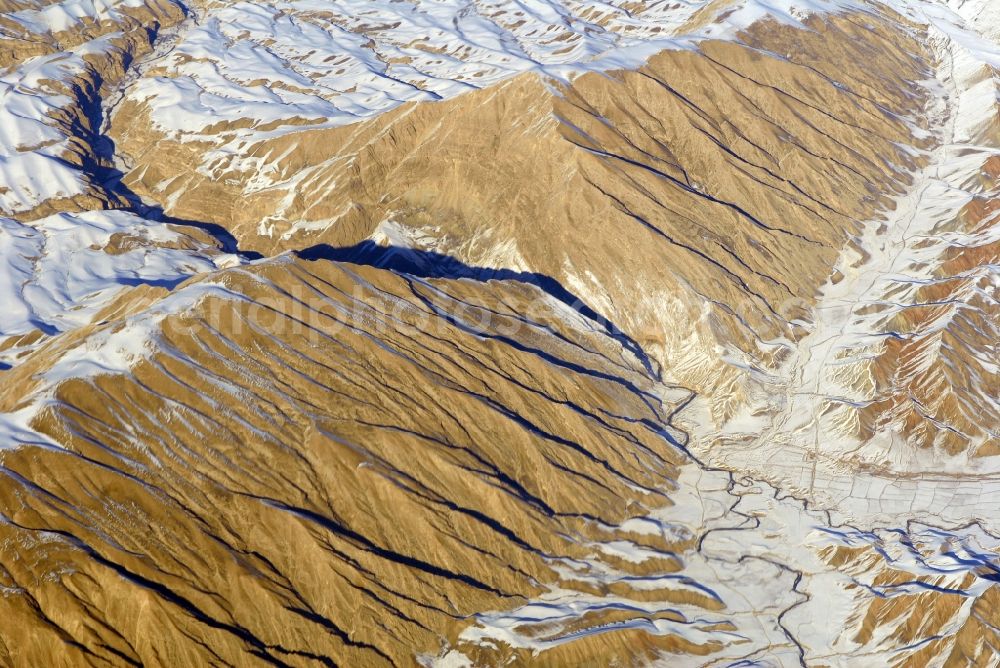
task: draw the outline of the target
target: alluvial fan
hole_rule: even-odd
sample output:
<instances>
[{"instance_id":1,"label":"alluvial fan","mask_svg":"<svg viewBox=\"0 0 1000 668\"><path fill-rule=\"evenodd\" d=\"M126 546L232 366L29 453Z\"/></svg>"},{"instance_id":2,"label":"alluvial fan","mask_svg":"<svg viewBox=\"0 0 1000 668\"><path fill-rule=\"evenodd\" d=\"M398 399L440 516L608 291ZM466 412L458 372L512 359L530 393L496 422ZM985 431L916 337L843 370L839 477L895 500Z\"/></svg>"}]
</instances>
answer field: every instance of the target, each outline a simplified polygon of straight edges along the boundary
<instances>
[{"instance_id":1,"label":"alluvial fan","mask_svg":"<svg viewBox=\"0 0 1000 668\"><path fill-rule=\"evenodd\" d=\"M686 666L1000 666L1000 2L993 0L588 1L388 0L0 0L0 619L0 665Z\"/></svg>"}]
</instances>

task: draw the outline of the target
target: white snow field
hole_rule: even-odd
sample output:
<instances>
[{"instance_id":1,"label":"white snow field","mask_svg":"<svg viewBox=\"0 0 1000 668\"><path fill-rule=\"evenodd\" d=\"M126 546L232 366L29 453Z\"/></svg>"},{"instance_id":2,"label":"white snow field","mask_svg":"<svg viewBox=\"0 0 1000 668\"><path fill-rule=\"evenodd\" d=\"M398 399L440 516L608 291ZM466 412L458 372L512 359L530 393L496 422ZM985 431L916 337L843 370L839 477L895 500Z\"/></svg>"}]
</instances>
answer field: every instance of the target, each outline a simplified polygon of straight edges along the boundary
<instances>
[{"instance_id":1,"label":"white snow field","mask_svg":"<svg viewBox=\"0 0 1000 668\"><path fill-rule=\"evenodd\" d=\"M13 364L33 346L13 345L4 350L3 342L38 330L45 335L55 335L90 323L97 313L128 287L146 285L171 289L191 276L241 263L241 257L221 251L207 240L191 237L182 230L123 211L93 211L76 214L57 214L27 223L0 217L0 305L3 315L0 325L0 363Z\"/></svg>"}]
</instances>

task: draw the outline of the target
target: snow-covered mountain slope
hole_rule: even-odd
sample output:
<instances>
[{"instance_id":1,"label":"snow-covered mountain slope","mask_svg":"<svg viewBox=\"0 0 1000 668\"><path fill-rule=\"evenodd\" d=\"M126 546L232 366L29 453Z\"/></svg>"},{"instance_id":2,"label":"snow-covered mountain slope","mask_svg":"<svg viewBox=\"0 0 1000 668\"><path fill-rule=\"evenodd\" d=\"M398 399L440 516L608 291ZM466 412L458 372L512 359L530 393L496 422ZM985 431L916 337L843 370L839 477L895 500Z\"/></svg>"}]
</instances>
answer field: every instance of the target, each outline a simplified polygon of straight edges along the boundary
<instances>
[{"instance_id":1,"label":"snow-covered mountain slope","mask_svg":"<svg viewBox=\"0 0 1000 668\"><path fill-rule=\"evenodd\" d=\"M343 124L379 114L410 101L444 99L474 89L487 87L518 73L532 70L558 75L590 68L638 65L706 3L554 2L515 3L482 1L408 2L377 2L353 0L332 3L296 0L289 2L204 3L172 52L129 91L129 100L148 107L154 128L193 139L235 130L233 145L288 124Z\"/></svg>"},{"instance_id":2,"label":"snow-covered mountain slope","mask_svg":"<svg viewBox=\"0 0 1000 668\"><path fill-rule=\"evenodd\" d=\"M113 209L132 209L132 195L119 187L108 140L102 136L102 101L111 96L136 57L147 52L165 29L184 19L184 7L176 2L128 0L118 2L65 1L3 3L0 18L0 234L0 303L4 312L0 325L0 365L9 366L48 336L88 324L120 292L137 285L169 287L194 274L241 262L239 258L223 251L224 244L200 228L166 223L163 217L145 209L127 212Z\"/></svg>"},{"instance_id":3,"label":"snow-covered mountain slope","mask_svg":"<svg viewBox=\"0 0 1000 668\"><path fill-rule=\"evenodd\" d=\"M901 8L851 0L759 4L755 2L542 2L520 3L453 0L442 2L375 2L364 0L317 4L304 0L292 2L205 3L197 5L167 52L130 85L116 110L128 121L112 128L123 163L148 185L177 193L176 174L162 174L145 150L155 141L158 155L178 142L197 152L197 159L184 155L185 169L221 185L241 185L252 194L286 189L286 175L272 163L287 153L304 130L350 125L415 102L450 99L466 92L484 89L529 72L553 81L567 81L585 73L637 68L662 50L691 50L707 40L730 39L763 18L799 28L808 16L847 9L879 17ZM160 196L169 209L179 202Z\"/></svg>"},{"instance_id":4,"label":"snow-covered mountain slope","mask_svg":"<svg viewBox=\"0 0 1000 668\"><path fill-rule=\"evenodd\" d=\"M240 257L221 251L212 237L193 228L174 227L122 211L93 211L76 214L57 214L27 223L0 218L0 299L5 313L0 326L0 362L13 363L28 343L38 343L38 334L51 335L89 324L95 316L128 286L148 285L171 288L193 275L240 263Z\"/></svg>"},{"instance_id":5,"label":"snow-covered mountain slope","mask_svg":"<svg viewBox=\"0 0 1000 668\"><path fill-rule=\"evenodd\" d=\"M1000 222L1000 9L995 0L675 1L482 0L64 1L0 0L0 617L0 665L790 665L1000 666L1000 451Z\"/></svg>"},{"instance_id":6,"label":"snow-covered mountain slope","mask_svg":"<svg viewBox=\"0 0 1000 668\"><path fill-rule=\"evenodd\" d=\"M108 92L136 54L146 51L160 28L183 18L182 4L163 0L123 0L119 1L67 0L55 3L35 2L4 3L0 22L0 215L34 218L57 211L102 208L121 202L120 194L109 191L101 181L102 151L96 144L100 119L97 109L103 92Z\"/></svg>"}]
</instances>

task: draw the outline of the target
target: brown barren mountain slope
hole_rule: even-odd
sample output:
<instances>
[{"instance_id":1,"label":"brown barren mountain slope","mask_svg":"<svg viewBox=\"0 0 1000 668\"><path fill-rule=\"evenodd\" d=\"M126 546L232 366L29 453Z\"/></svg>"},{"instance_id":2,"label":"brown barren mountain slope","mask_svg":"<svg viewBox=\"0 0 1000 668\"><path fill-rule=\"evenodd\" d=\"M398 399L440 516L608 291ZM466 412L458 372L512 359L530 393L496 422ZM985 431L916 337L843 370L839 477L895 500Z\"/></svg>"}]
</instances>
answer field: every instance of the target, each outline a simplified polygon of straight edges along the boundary
<instances>
[{"instance_id":1,"label":"brown barren mountain slope","mask_svg":"<svg viewBox=\"0 0 1000 668\"><path fill-rule=\"evenodd\" d=\"M129 100L110 130L131 169L125 181L141 195L163 202L173 216L222 223L248 248L267 252L322 243L343 247L405 229L404 238L476 265L539 271L565 283L650 349L670 378L698 390L718 390L717 412L724 416L741 400L744 374L724 364L706 362L703 352L720 345L743 351L746 364L774 364L781 347L761 347L759 341L796 333L789 321L803 317L845 243L905 188L919 158L905 147L927 143L913 134L929 94L917 82L929 78L928 59L917 30L876 15L810 17L807 31L764 21L743 34L743 43L707 41L696 49L662 52L638 71L585 75L565 86L529 74L443 103L406 105L372 120L341 128L295 132L243 147L242 154L202 165L205 141L170 142L142 121L145 110ZM226 136L225 126L216 128L220 143Z\"/></svg>"},{"instance_id":2,"label":"brown barren mountain slope","mask_svg":"<svg viewBox=\"0 0 1000 668\"><path fill-rule=\"evenodd\" d=\"M124 313L56 340L12 373L0 400L6 412L39 398L26 388L52 396L30 423L45 444L0 451L3 518L0 559L2 616L18 622L0 627L0 661L15 665L99 664L198 665L309 664L333 660L344 665L411 664L415 652L437 653L440 641L475 612L521 604L555 580L553 564L586 558L611 527L668 503L676 465L684 458L664 429L673 406L662 397L672 391L656 382L618 339L533 286L517 282L423 281L384 270L283 257L247 270L230 270L203 284L195 283L143 311L155 288L118 306ZM637 574L681 567L669 554L687 546L656 535L634 535L635 541L664 555L637 565L608 555L605 562ZM148 359L133 357L131 372L108 365L89 377L73 364L120 359L145 331ZM681 640L665 637L646 641L665 650ZM169 316L173 303L191 309Z\"/></svg>"},{"instance_id":3,"label":"brown barren mountain slope","mask_svg":"<svg viewBox=\"0 0 1000 668\"><path fill-rule=\"evenodd\" d=\"M969 656L968 666L993 656L983 636L996 615L989 562L980 554L961 569L923 572L910 561L893 559L892 537L935 561L948 542L922 544L905 532L882 539L844 526L843 548L815 548L823 515L754 482L703 469L689 458L670 421L689 395L652 378L633 344L600 319L592 319L524 280L425 279L386 268L285 256L191 281L173 292L147 286L130 291L99 317L103 323L59 335L5 375L0 410L26 422L16 448L1 450L0 615L18 622L0 626L0 663L7 665L414 665L459 652L475 666L522 664L560 666L718 661L759 655L791 658L824 651L809 628L831 610L817 590L852 606L841 633L855 633L844 653L862 661L892 654L897 665L920 666L929 658ZM507 612L509 625L489 626L490 616ZM802 545L788 545L803 528L810 533ZM803 609L804 623L781 622Z\"/></svg>"}]
</instances>

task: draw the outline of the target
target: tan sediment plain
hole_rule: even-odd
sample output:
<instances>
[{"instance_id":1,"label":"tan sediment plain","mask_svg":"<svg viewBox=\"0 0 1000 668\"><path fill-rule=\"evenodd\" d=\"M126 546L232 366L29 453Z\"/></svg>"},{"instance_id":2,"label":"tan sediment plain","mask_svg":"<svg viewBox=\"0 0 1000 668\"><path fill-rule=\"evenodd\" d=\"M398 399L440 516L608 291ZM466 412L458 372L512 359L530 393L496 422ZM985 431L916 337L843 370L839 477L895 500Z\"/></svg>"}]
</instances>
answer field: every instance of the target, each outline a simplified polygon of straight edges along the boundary
<instances>
[{"instance_id":1,"label":"tan sediment plain","mask_svg":"<svg viewBox=\"0 0 1000 668\"><path fill-rule=\"evenodd\" d=\"M131 169L125 182L178 217L222 223L248 248L268 252L322 243L344 247L378 235L384 227L407 230L414 241L478 266L530 269L555 277L649 348L669 378L699 391L713 391L717 416L722 420L744 401L745 366L773 367L784 349L761 341L798 335L793 320L808 317L808 305L861 222L876 217L905 186L919 159L908 147L927 145L922 114L929 92L919 83L931 75L921 32L882 9L866 14L809 18L806 31L764 20L741 35L741 42L706 41L697 50L663 51L638 71L585 75L564 86L530 74L444 102L407 105L369 121L335 129L292 131L242 148L242 154L203 165L205 150L227 139L224 126L184 142L167 140L148 124L146 110L132 101L123 106L110 131Z\"/></svg>"},{"instance_id":2,"label":"tan sediment plain","mask_svg":"<svg viewBox=\"0 0 1000 668\"><path fill-rule=\"evenodd\" d=\"M9 665L144 665L273 664L410 665L416 652L438 653L443 638L453 638L475 612L521 605L555 579L553 564L592 555L591 541L606 539L608 527L667 503L681 452L668 436L672 402L687 396L657 382L620 340L532 286L515 281L419 280L384 270L283 256L248 269L232 269L168 295L156 287L133 290L103 324L61 336L5 376L0 405L7 412L48 393L31 425L56 445L1 450L0 615L17 623L0 625L0 662ZM148 359L132 359L132 370L61 379L72 360L108 360L139 332L147 332ZM631 653L635 632L579 643L580 656ZM614 568L639 574L680 568L671 559L634 563L608 557ZM690 549L688 538L670 543L662 535L630 535L636 543L666 553ZM645 648L708 652L677 637L642 637ZM715 610L719 603L692 594L687 602ZM192 310L159 316L179 300ZM608 621L640 613L609 610ZM480 647L484 666L498 659Z\"/></svg>"}]
</instances>

